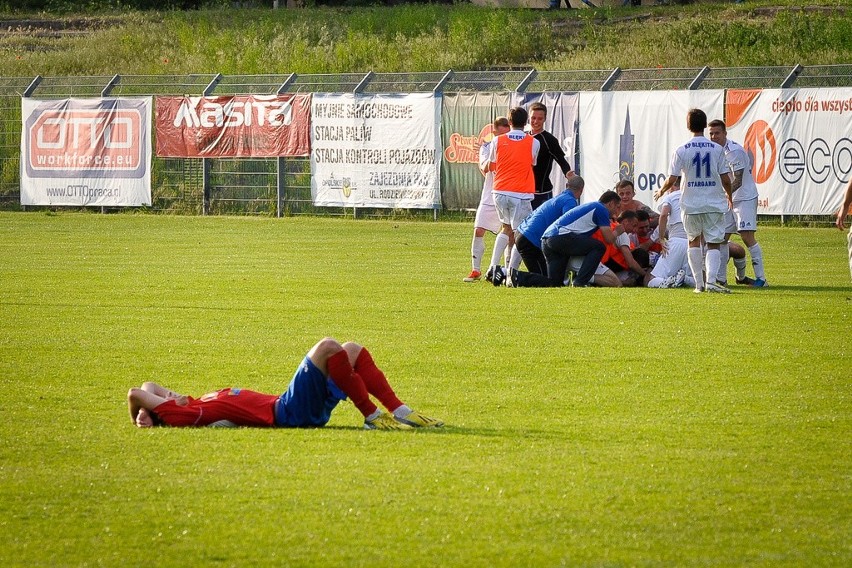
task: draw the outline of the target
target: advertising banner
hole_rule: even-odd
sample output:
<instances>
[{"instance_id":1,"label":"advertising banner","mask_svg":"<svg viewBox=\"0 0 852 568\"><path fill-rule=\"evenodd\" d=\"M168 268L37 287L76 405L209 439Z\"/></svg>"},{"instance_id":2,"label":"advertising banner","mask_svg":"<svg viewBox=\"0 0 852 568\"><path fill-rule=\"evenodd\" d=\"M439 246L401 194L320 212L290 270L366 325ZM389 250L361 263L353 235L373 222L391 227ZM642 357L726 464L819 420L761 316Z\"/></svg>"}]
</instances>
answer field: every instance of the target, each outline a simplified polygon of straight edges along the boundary
<instances>
[{"instance_id":1,"label":"advertising banner","mask_svg":"<svg viewBox=\"0 0 852 568\"><path fill-rule=\"evenodd\" d=\"M596 200L604 191L612 189L619 179L632 179L636 190L636 199L656 209L652 194L667 180L672 155L677 146L687 141L691 136L686 126L686 114L690 108L701 108L710 120L723 117L724 103L722 90L698 91L581 92L580 97L580 116L579 135L580 161L578 173L584 177L586 184L582 202Z\"/></svg>"},{"instance_id":2,"label":"advertising banner","mask_svg":"<svg viewBox=\"0 0 852 568\"><path fill-rule=\"evenodd\" d=\"M478 167L479 148L484 143L491 140L491 125L497 117L506 115L510 106L510 93L461 92L459 93L447 93L443 94L442 123L443 157L442 178L442 198L444 207L450 209L475 209L480 201L484 178Z\"/></svg>"},{"instance_id":3,"label":"advertising banner","mask_svg":"<svg viewBox=\"0 0 852 568\"><path fill-rule=\"evenodd\" d=\"M758 189L758 214L834 214L842 204L843 190L852 173L852 88L821 88L817 89L752 90L730 90L726 93L725 110L728 137L743 145L752 157L753 173Z\"/></svg>"},{"instance_id":4,"label":"advertising banner","mask_svg":"<svg viewBox=\"0 0 852 568\"><path fill-rule=\"evenodd\" d=\"M310 94L286 94L269 96L247 95L204 97L156 97L156 154L161 157L206 158L239 157L302 157L310 155Z\"/></svg>"},{"instance_id":5,"label":"advertising banner","mask_svg":"<svg viewBox=\"0 0 852 568\"><path fill-rule=\"evenodd\" d=\"M575 163L576 137L578 125L579 101L579 94L566 92L546 92L542 93L517 93L513 95L512 106L522 106L528 110L530 105L535 102L542 102L548 108L544 129L552 134L560 141L560 145L571 168L576 171ZM564 190L566 179L559 165L554 162L550 176L554 197Z\"/></svg>"},{"instance_id":6,"label":"advertising banner","mask_svg":"<svg viewBox=\"0 0 852 568\"><path fill-rule=\"evenodd\" d=\"M433 208L439 205L440 140L439 129L441 99L432 93L399 95L395 94L313 94L311 114L311 149L312 196L316 206L396 208Z\"/></svg>"},{"instance_id":7,"label":"advertising banner","mask_svg":"<svg viewBox=\"0 0 852 568\"><path fill-rule=\"evenodd\" d=\"M150 126L151 98L132 98L40 100L22 98L21 175L21 205L96 206L138 206L151 204L151 149Z\"/></svg>"}]
</instances>

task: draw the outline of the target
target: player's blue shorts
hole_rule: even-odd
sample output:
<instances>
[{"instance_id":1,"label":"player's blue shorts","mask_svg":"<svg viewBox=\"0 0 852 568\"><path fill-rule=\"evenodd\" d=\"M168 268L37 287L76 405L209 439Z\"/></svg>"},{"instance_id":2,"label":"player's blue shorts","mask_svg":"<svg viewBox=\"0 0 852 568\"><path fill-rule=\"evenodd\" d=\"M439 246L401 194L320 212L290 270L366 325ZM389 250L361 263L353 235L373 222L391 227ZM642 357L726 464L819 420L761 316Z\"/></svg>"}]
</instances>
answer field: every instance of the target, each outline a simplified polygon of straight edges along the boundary
<instances>
[{"instance_id":1,"label":"player's blue shorts","mask_svg":"<svg viewBox=\"0 0 852 568\"><path fill-rule=\"evenodd\" d=\"M285 393L280 396L276 404L275 413L276 426L285 427L316 427L325 425L328 421L332 411L340 401L345 400L346 396L331 379L327 378L319 368L306 356L297 369Z\"/></svg>"}]
</instances>

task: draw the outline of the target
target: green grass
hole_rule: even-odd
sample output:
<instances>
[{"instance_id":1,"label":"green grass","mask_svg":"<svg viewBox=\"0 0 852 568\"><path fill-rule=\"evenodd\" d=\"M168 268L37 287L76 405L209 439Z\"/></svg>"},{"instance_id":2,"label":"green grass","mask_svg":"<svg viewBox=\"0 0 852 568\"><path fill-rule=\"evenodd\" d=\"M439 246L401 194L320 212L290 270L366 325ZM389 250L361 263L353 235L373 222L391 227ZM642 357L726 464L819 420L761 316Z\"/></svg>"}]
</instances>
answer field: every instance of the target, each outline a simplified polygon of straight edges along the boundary
<instances>
[{"instance_id":1,"label":"green grass","mask_svg":"<svg viewBox=\"0 0 852 568\"><path fill-rule=\"evenodd\" d=\"M460 283L467 269L470 225L455 223L80 214L0 213L0 564L26 566L84 565L371 566L398 564L437 566L847 566L851 563L850 390L852 296L843 235L837 229L761 229L772 289L737 289L732 296L695 295L687 290L604 289L514 290ZM194 395L231 384L273 393L283 390L297 361L313 342L326 334L367 344L406 402L448 422L443 431L386 433L360 431L361 417L349 403L337 409L328 428L315 430L136 429L129 421L124 400L128 388L150 379Z\"/></svg>"},{"instance_id":2,"label":"green grass","mask_svg":"<svg viewBox=\"0 0 852 568\"><path fill-rule=\"evenodd\" d=\"M495 67L533 67L544 70L579 69L717 67L848 64L852 57L852 38L848 0L757 0L739 4L728 2L702 2L688 6L654 6L552 12L537 10L483 8L462 3L454 5L408 5L385 7L281 9L218 9L184 12L98 12L87 16L1 13L7 33L0 35L0 77L133 74L174 75L222 72L226 75L393 72L458 71ZM75 30L92 32L57 36L19 22L25 17L65 20ZM523 38L519 41L507 41L506 37Z\"/></svg>"}]
</instances>

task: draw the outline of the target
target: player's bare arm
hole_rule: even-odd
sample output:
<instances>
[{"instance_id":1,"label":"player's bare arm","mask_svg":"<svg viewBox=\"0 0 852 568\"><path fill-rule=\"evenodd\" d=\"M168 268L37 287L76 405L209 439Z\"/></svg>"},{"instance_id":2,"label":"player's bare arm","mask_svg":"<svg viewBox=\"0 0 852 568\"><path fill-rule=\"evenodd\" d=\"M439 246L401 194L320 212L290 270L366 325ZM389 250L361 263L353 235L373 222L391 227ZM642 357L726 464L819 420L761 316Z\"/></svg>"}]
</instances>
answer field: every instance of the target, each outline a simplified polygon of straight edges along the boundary
<instances>
[{"instance_id":1,"label":"player's bare arm","mask_svg":"<svg viewBox=\"0 0 852 568\"><path fill-rule=\"evenodd\" d=\"M662 187L654 193L654 198L659 199L663 196L675 186L680 183L680 176L671 175L664 183Z\"/></svg>"}]
</instances>

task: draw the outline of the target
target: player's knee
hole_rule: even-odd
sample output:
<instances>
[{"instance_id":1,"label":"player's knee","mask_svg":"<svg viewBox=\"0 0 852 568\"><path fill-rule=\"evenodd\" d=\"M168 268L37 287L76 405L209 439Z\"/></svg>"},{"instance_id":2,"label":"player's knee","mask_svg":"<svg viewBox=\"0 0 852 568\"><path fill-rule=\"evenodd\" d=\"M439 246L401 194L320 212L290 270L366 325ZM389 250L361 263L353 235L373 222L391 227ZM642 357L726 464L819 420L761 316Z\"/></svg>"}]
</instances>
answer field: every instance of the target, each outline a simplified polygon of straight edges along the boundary
<instances>
[{"instance_id":1,"label":"player's knee","mask_svg":"<svg viewBox=\"0 0 852 568\"><path fill-rule=\"evenodd\" d=\"M357 359L363 347L359 344L354 342L347 342L342 345L343 349L348 353L350 360L354 363Z\"/></svg>"},{"instance_id":2,"label":"player's knee","mask_svg":"<svg viewBox=\"0 0 852 568\"><path fill-rule=\"evenodd\" d=\"M325 337L316 344L311 350L309 354L313 359L315 356L321 358L326 358L341 350L343 347L338 341L330 337Z\"/></svg>"}]
</instances>

